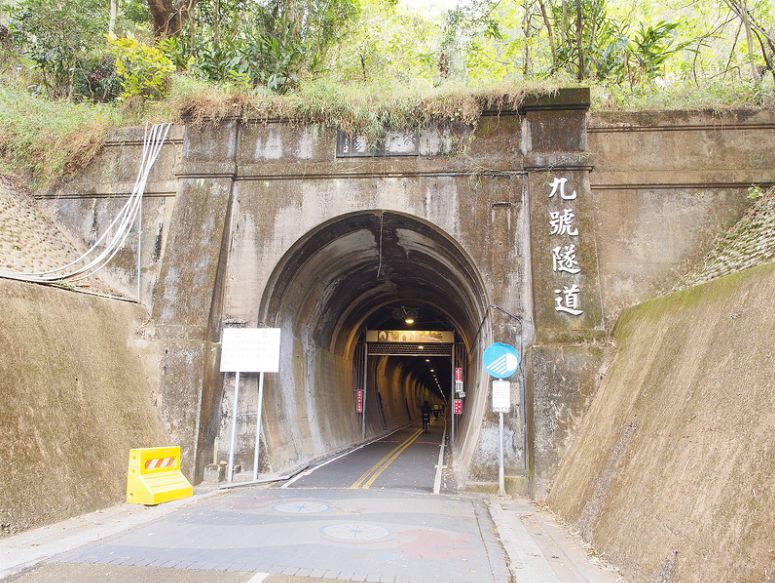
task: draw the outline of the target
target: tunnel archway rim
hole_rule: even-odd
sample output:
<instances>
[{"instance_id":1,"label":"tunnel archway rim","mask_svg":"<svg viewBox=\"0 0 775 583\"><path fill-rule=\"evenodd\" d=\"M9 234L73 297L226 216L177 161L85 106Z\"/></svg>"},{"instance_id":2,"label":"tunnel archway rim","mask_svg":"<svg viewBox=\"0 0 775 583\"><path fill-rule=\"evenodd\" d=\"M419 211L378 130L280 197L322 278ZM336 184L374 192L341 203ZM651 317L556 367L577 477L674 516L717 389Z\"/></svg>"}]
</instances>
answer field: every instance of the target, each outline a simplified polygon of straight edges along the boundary
<instances>
[{"instance_id":1,"label":"tunnel archway rim","mask_svg":"<svg viewBox=\"0 0 775 583\"><path fill-rule=\"evenodd\" d=\"M466 276L470 279L476 296L467 298L478 311L480 319L484 319L490 303L486 287L479 270L471 256L449 232L423 217L413 214L400 211L384 209L363 209L338 215L325 220L309 230L291 244L278 261L265 285L260 304L257 321L261 324L265 324L270 303L276 296L278 283L290 265L304 251L305 247L317 236L334 226L362 216L384 217L386 215L393 215L421 225L437 236L441 237L460 259L466 270ZM374 308L360 320L361 324L380 308ZM297 273L306 261L302 261L296 269ZM456 322L456 326L462 327L462 323Z\"/></svg>"}]
</instances>

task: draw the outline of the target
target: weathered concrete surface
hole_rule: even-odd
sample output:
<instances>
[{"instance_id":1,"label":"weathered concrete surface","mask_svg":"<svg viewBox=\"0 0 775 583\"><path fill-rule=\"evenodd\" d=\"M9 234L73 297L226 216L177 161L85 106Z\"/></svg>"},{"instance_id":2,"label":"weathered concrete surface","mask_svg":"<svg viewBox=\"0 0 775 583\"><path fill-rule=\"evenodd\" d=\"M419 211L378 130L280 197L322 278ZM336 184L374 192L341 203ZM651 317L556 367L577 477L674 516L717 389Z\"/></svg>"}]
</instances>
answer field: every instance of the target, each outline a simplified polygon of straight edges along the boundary
<instances>
[{"instance_id":1,"label":"weathered concrete surface","mask_svg":"<svg viewBox=\"0 0 775 583\"><path fill-rule=\"evenodd\" d=\"M566 347L593 355L578 378L592 380L598 340L623 309L674 285L679 274L706 252L715 234L736 221L746 207L745 190L749 184L774 182L773 112L584 114L584 101L576 91L557 95L552 104L530 101L519 114L485 117L475 132L460 124L421 131L416 156L337 158L335 132L324 127L226 122L220 126L177 127L150 180L143 243L144 300L153 305L157 337L165 342L162 393L168 426L199 464L210 462L215 441L231 419L231 378L226 379L225 399L217 364L221 326L266 324L273 277L292 281L283 314L289 335L283 358L294 365L268 382L266 470L278 471L360 439L353 394L360 376L353 358L358 329L372 300L420 298L458 316L459 332L470 341L465 385L471 389L461 422L458 460L473 481L494 479L495 416L488 413L486 379L475 360L489 341L498 340L536 348L536 354L566 353ZM555 460L573 429L564 419L578 419L594 385L578 388L577 371L540 368L532 376L531 400L508 416L507 475L524 476L532 455ZM351 212L373 217L388 213L433 225L437 245L465 258L456 281L481 280L480 290L464 301L451 301L438 283L421 289L419 271L439 273L437 260L429 260L417 226L406 229L419 247L406 254L393 276L415 286L386 286L370 300L342 283L358 277L347 269L360 265L363 285L379 264L379 226L374 223L334 243ZM140 148L138 130L122 130L80 179L62 189L63 198L49 201L59 218L88 240L100 231L132 181ZM550 169L567 176L578 194L581 276L562 280L553 273L544 229L548 211L562 209L546 198ZM247 375L239 417L241 458L250 462L255 411L256 378ZM579 320L554 313L554 288L561 282L581 285L587 310ZM307 265L284 263L297 243L322 232L317 260ZM135 254L130 248L111 271L116 287L133 289ZM391 423L401 423L400 387L388 379L382 398ZM556 468L537 460L538 481L548 486ZM383 427L383 419L370 416L377 408L367 400L369 433ZM528 407L550 417L525 426ZM485 306L493 303L523 318L521 323ZM385 239L398 259L404 242ZM484 310L489 314L479 336L474 334ZM546 408L541 395L566 405ZM562 432L542 432L541 428L564 427ZM524 400L524 387L513 396ZM397 368L384 376L396 379Z\"/></svg>"},{"instance_id":2,"label":"weathered concrete surface","mask_svg":"<svg viewBox=\"0 0 775 583\"><path fill-rule=\"evenodd\" d=\"M531 433L530 446L531 450L529 474L532 478L529 491L530 496L537 500L543 500L548 492L562 457L575 437L582 419L599 385L601 369L611 348L601 341L597 343L532 345L526 354L527 418Z\"/></svg>"},{"instance_id":3,"label":"weathered concrete surface","mask_svg":"<svg viewBox=\"0 0 775 583\"><path fill-rule=\"evenodd\" d=\"M462 341L479 343L472 351L477 356L491 329L473 339L489 300L521 313L525 268L519 257L527 253L520 225L525 221L520 173L520 118L485 118L464 156L439 157L431 154L449 146L441 132L428 131L420 139L425 156L345 159L334 157L335 132L321 127L296 128L278 123L239 126L234 210L224 296L224 322L242 325L270 324L284 329L283 362L294 363L276 375L268 375L266 400L266 470L288 468L360 440L360 422L354 408L354 389L361 384L354 348L370 315L389 302L402 301L435 307L460 324ZM367 431L369 435L407 422L407 409L417 412L419 396L411 377L402 379L395 363L383 363L377 377L369 377L380 389L384 415L379 414L375 391L367 391ZM463 456L472 457L481 418L486 417L486 392L479 390L480 368L473 361L468 368L470 410L462 424ZM247 377L244 410L238 413L241 459L251 459L255 416L255 378ZM230 426L229 396L220 425L224 431ZM474 163L481 171L474 179L466 170ZM228 434L222 430L220 442L223 456ZM510 460L520 455L515 448L509 451Z\"/></svg>"},{"instance_id":4,"label":"weathered concrete surface","mask_svg":"<svg viewBox=\"0 0 775 583\"><path fill-rule=\"evenodd\" d=\"M132 191L142 155L143 128L129 128L113 132L94 162L79 171L73 179L55 192L38 196L38 201L62 226L89 246L103 233L125 203ZM173 126L149 177L142 204L143 224L141 244L141 301L149 306L158 275L177 187L177 179L174 170L179 160L184 130L183 126ZM133 228L124 247L99 274L117 292L127 297L137 298L137 233Z\"/></svg>"},{"instance_id":5,"label":"weathered concrete surface","mask_svg":"<svg viewBox=\"0 0 775 583\"><path fill-rule=\"evenodd\" d=\"M775 355L771 338L775 322L775 264L758 267L652 301L625 311L614 330L618 351L611 368L590 407L577 438L561 465L548 505L579 528L586 539L622 569L631 581L772 581L775 577L773 525L775 521L775 449L771 437L775 428Z\"/></svg>"},{"instance_id":6,"label":"weathered concrete surface","mask_svg":"<svg viewBox=\"0 0 775 583\"><path fill-rule=\"evenodd\" d=\"M769 110L734 110L725 112L646 112L594 113L589 116L588 147L595 155L595 168L590 176L595 204L595 221L606 322L611 328L622 309L672 289L681 274L686 272L707 253L716 234L734 224L747 207L746 190L751 184L772 185L775 181L775 115Z\"/></svg>"},{"instance_id":7,"label":"weathered concrete surface","mask_svg":"<svg viewBox=\"0 0 775 583\"><path fill-rule=\"evenodd\" d=\"M0 536L83 513L118 502L125 497L128 450L133 447L167 445L167 438L151 400L157 383L155 370L158 359L151 346L136 336L146 311L127 303L93 297L38 285L0 281L3 308L0 317L0 393L2 400L0 411Z\"/></svg>"}]
</instances>

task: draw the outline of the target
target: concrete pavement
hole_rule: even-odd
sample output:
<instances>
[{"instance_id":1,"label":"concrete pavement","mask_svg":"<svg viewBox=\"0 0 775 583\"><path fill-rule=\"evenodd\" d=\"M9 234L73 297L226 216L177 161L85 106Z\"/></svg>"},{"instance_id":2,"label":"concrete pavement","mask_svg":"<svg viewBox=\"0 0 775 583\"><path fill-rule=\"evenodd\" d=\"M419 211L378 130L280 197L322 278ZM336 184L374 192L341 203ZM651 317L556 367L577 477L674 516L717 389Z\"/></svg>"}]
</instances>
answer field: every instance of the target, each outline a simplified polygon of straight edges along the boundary
<instances>
[{"instance_id":1,"label":"concrete pavement","mask_svg":"<svg viewBox=\"0 0 775 583\"><path fill-rule=\"evenodd\" d=\"M0 540L0 575L21 583L44 583L56 581L101 582L208 581L266 583L329 581L333 580L409 582L534 583L617 582L616 574L591 561L579 541L529 502L473 496L432 493L443 427L439 425L426 434L409 427L304 473L292 483L216 491L190 499L153 508L126 505Z\"/></svg>"}]
</instances>

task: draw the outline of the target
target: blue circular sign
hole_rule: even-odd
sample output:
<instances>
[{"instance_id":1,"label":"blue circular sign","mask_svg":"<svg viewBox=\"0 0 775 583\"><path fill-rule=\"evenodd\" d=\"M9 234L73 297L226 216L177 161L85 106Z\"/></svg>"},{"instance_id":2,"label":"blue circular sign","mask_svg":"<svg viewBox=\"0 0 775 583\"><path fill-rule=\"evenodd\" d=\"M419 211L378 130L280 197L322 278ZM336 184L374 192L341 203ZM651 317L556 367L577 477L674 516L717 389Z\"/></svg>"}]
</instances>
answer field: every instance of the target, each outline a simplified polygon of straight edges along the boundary
<instances>
[{"instance_id":1,"label":"blue circular sign","mask_svg":"<svg viewBox=\"0 0 775 583\"><path fill-rule=\"evenodd\" d=\"M520 362L520 357L519 353L513 346L502 343L494 343L487 348L483 354L483 365L486 371L492 376L499 379L504 379L513 375L518 369Z\"/></svg>"}]
</instances>

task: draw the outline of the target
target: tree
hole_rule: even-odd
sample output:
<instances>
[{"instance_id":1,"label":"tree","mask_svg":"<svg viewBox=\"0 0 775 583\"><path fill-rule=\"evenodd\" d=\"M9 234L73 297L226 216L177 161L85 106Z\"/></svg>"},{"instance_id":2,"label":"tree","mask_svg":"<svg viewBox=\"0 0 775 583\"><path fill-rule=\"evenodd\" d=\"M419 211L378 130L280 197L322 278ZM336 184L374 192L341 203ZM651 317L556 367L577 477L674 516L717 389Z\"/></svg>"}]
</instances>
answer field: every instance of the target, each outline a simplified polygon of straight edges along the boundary
<instances>
[{"instance_id":1,"label":"tree","mask_svg":"<svg viewBox=\"0 0 775 583\"><path fill-rule=\"evenodd\" d=\"M302 75L319 71L324 64L327 51L339 41L348 29L348 24L358 13L358 0L199 0L194 12L189 13L187 26L163 42L164 49L180 69L192 67L195 72L213 81L229 81L244 85L265 86L276 91L285 91L294 86Z\"/></svg>"},{"instance_id":2,"label":"tree","mask_svg":"<svg viewBox=\"0 0 775 583\"><path fill-rule=\"evenodd\" d=\"M194 13L197 4L197 0L154 0L148 0L148 5L153 21L153 25L154 35L158 38L168 37L177 35L181 31L188 20Z\"/></svg>"},{"instance_id":3,"label":"tree","mask_svg":"<svg viewBox=\"0 0 775 583\"><path fill-rule=\"evenodd\" d=\"M15 40L40 74L43 88L52 98L72 98L76 83L86 74L90 57L104 45L104 36L107 26L107 16L102 0L20 0L13 10L9 28Z\"/></svg>"}]
</instances>

